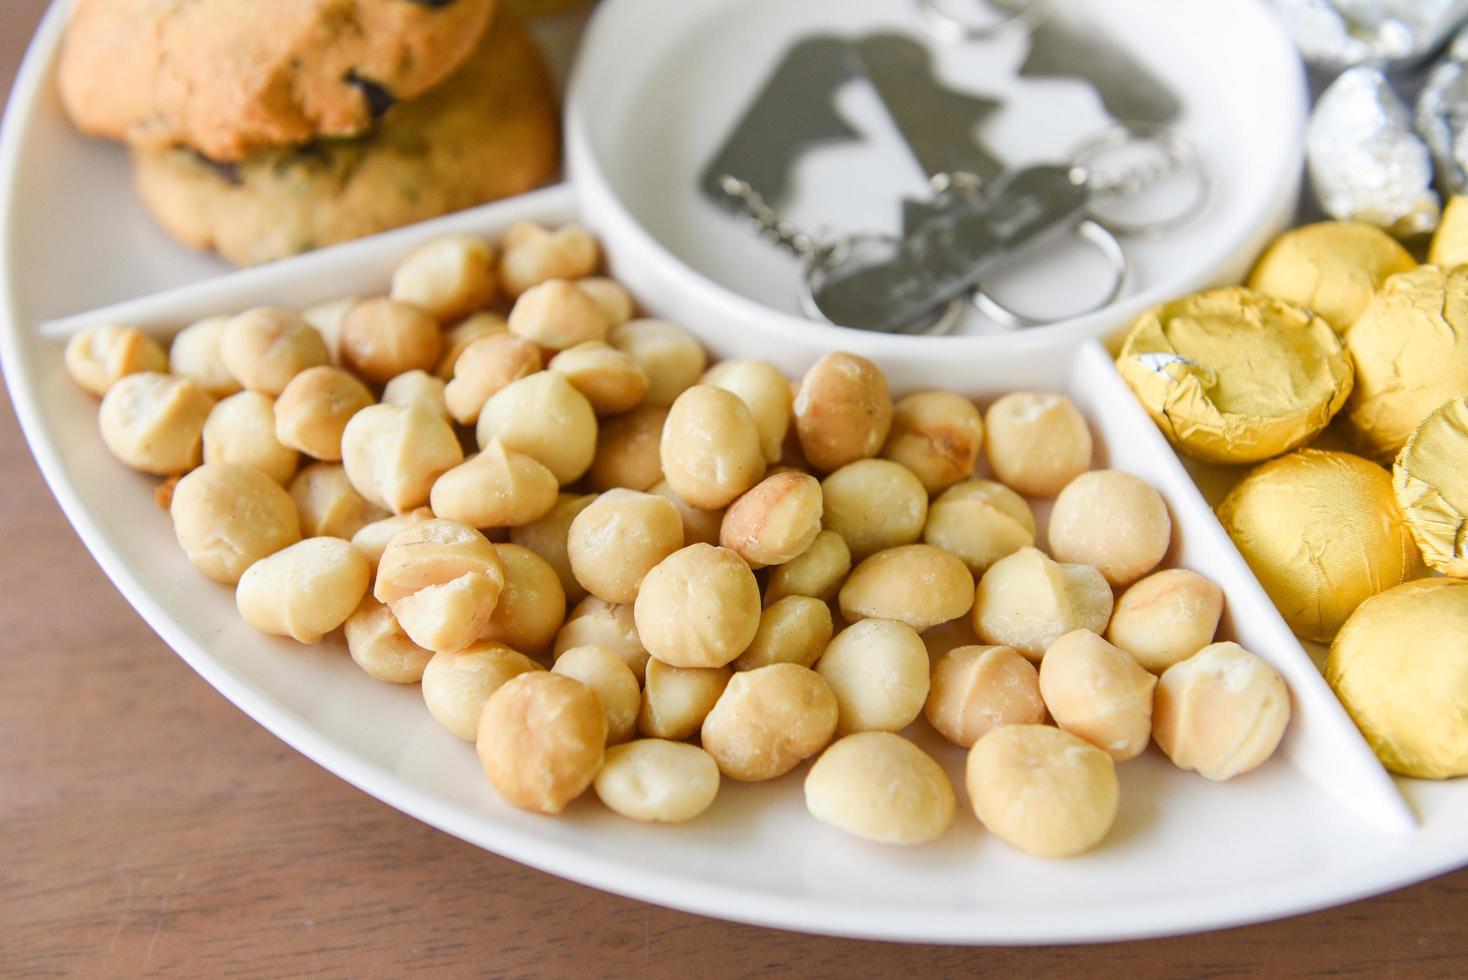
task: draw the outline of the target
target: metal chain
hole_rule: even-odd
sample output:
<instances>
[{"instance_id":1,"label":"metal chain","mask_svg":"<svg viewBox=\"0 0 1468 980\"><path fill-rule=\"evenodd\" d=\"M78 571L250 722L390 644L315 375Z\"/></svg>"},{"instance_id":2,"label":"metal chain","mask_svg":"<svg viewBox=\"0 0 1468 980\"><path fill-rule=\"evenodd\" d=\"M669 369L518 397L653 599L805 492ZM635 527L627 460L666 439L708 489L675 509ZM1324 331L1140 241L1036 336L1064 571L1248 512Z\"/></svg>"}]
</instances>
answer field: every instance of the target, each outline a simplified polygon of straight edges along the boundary
<instances>
[{"instance_id":1,"label":"metal chain","mask_svg":"<svg viewBox=\"0 0 1468 980\"><path fill-rule=\"evenodd\" d=\"M1181 163L1172 153L1164 153L1161 157L1105 177L1088 168L1082 168L1087 186L1096 194L1108 197L1128 197L1143 192L1178 169Z\"/></svg>"},{"instance_id":2,"label":"metal chain","mask_svg":"<svg viewBox=\"0 0 1468 980\"><path fill-rule=\"evenodd\" d=\"M751 185L744 181L726 174L721 180L720 186L725 193L741 202L746 213L755 224L761 236L808 262L815 262L829 250L812 236L778 214Z\"/></svg>"}]
</instances>

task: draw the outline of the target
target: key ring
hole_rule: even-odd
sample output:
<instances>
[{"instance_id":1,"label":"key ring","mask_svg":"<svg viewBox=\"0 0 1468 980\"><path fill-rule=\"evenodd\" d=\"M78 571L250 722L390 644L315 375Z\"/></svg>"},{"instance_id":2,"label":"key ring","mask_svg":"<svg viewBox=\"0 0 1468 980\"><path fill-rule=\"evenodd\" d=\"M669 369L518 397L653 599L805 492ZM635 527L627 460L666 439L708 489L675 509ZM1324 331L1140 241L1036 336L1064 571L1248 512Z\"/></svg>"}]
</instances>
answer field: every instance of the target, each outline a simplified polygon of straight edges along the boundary
<instances>
[{"instance_id":1,"label":"key ring","mask_svg":"<svg viewBox=\"0 0 1468 980\"><path fill-rule=\"evenodd\" d=\"M866 246L879 246L890 251L901 243L899 236L877 232L862 232L845 235L827 247L804 256L804 271L800 281L800 304L807 316L813 319L855 329L872 329L859 325L840 323L829 316L821 307L816 297L822 290L825 275L833 268L850 260L855 252ZM960 319L963 308L962 298L956 298L947 302L941 311L928 321L910 325L894 332L912 335L936 335L949 333Z\"/></svg>"},{"instance_id":2,"label":"key ring","mask_svg":"<svg viewBox=\"0 0 1468 980\"><path fill-rule=\"evenodd\" d=\"M1129 266L1124 250L1116 236L1103 225L1092 219L1085 219L1075 226L1073 234L1093 245L1108 261L1113 277L1112 285L1105 296L1091 306L1081 310L1064 314L1067 319L1089 314L1108 306L1118 298L1124 289L1128 278ZM973 305L983 314L1002 325L1018 328L1030 327L1054 322L1054 317L1032 317L1002 303L987 292L981 283L970 295Z\"/></svg>"},{"instance_id":3,"label":"key ring","mask_svg":"<svg viewBox=\"0 0 1468 980\"><path fill-rule=\"evenodd\" d=\"M1011 29L1022 28L1030 34L1049 12L1052 0L1019 0L1018 7L1012 3L997 4L1001 10L1007 10L1009 14L991 22L978 23L956 15L944 7L943 0L917 0L917 4L931 33L947 42L970 42L990 39Z\"/></svg>"},{"instance_id":4,"label":"key ring","mask_svg":"<svg viewBox=\"0 0 1468 980\"><path fill-rule=\"evenodd\" d=\"M1195 146L1171 128L1146 124L1119 122L1104 128L1078 145L1071 155L1074 177L1080 180L1095 194L1102 197L1125 198L1141 192L1164 177L1181 170L1191 171L1195 176L1197 188L1192 198L1179 213L1157 220L1129 222L1103 216L1091 210L1091 218L1114 234L1126 237L1153 238L1191 223L1205 210L1212 197L1213 183L1211 174ZM1162 151L1165 160L1159 165L1134 168L1108 180L1100 177L1091 164L1102 153L1132 143L1151 144Z\"/></svg>"}]
</instances>

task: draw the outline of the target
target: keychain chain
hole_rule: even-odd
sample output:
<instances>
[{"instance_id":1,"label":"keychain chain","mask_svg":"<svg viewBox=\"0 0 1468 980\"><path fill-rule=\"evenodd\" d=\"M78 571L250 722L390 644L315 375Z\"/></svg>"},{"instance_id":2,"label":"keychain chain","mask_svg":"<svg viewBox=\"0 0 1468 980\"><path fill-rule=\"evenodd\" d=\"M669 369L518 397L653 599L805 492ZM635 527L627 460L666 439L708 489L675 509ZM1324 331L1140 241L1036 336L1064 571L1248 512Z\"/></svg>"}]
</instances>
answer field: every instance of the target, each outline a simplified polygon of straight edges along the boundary
<instances>
[{"instance_id":1,"label":"keychain chain","mask_svg":"<svg viewBox=\"0 0 1468 980\"><path fill-rule=\"evenodd\" d=\"M819 244L811 234L801 229L775 211L749 183L726 174L721 180L721 186L725 193L741 202L747 215L754 222L761 237L784 249L807 263L816 263L831 252L831 246Z\"/></svg>"}]
</instances>

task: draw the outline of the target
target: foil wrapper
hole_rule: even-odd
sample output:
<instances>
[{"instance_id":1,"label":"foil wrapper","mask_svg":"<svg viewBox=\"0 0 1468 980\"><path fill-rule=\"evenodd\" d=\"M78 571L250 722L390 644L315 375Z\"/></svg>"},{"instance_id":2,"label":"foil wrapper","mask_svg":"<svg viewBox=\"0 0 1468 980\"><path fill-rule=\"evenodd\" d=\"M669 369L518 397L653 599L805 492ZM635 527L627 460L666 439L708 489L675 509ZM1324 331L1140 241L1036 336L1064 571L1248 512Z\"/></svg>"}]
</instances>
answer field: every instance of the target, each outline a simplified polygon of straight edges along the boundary
<instances>
[{"instance_id":1,"label":"foil wrapper","mask_svg":"<svg viewBox=\"0 0 1468 980\"><path fill-rule=\"evenodd\" d=\"M1468 582L1446 579L1426 579L1401 585L1363 602L1339 632L1326 660L1325 677L1383 764L1394 772L1413 777L1440 779L1468 775Z\"/></svg>"},{"instance_id":2,"label":"foil wrapper","mask_svg":"<svg viewBox=\"0 0 1468 980\"><path fill-rule=\"evenodd\" d=\"M1381 591L1422 575L1420 555L1395 501L1391 477L1384 468L1350 453L1304 449L1258 466L1233 488L1218 508L1217 516L1292 630L1304 639L1328 643L1360 603Z\"/></svg>"},{"instance_id":3,"label":"foil wrapper","mask_svg":"<svg viewBox=\"0 0 1468 980\"><path fill-rule=\"evenodd\" d=\"M1117 359L1118 370L1170 441L1186 454L1210 463L1253 463L1302 446L1324 428L1346 400L1352 386L1352 366L1335 331L1319 316L1240 286L1204 292L1159 306L1140 317L1130 328Z\"/></svg>"},{"instance_id":4,"label":"foil wrapper","mask_svg":"<svg viewBox=\"0 0 1468 980\"><path fill-rule=\"evenodd\" d=\"M1441 202L1432 187L1432 167L1428 148L1414 132L1408 110L1392 90L1381 70L1358 66L1341 74L1325 91L1317 102L1307 130L1307 162L1312 187L1320 207L1330 216L1342 220L1356 220L1379 226L1400 238L1428 232L1437 225Z\"/></svg>"},{"instance_id":5,"label":"foil wrapper","mask_svg":"<svg viewBox=\"0 0 1468 980\"><path fill-rule=\"evenodd\" d=\"M1365 63L1387 64L1416 61L1430 54L1468 13L1466 0L1274 0L1274 4L1303 57L1312 66L1327 70L1338 70Z\"/></svg>"},{"instance_id":6,"label":"foil wrapper","mask_svg":"<svg viewBox=\"0 0 1468 980\"><path fill-rule=\"evenodd\" d=\"M1468 391L1468 265L1446 270L1432 264L1390 277L1343 338L1355 365L1355 384L1345 407L1344 418L1359 452L1389 465L1417 426L1442 404Z\"/></svg>"},{"instance_id":7,"label":"foil wrapper","mask_svg":"<svg viewBox=\"0 0 1468 980\"><path fill-rule=\"evenodd\" d=\"M1446 203L1441 221L1431 241L1428 253L1428 262L1446 268L1468 263L1468 196L1454 196Z\"/></svg>"},{"instance_id":8,"label":"foil wrapper","mask_svg":"<svg viewBox=\"0 0 1468 980\"><path fill-rule=\"evenodd\" d=\"M1397 503L1427 565L1446 575L1468 579L1468 394L1444 403L1421 423L1409 438L1393 465L1393 484Z\"/></svg>"},{"instance_id":9,"label":"foil wrapper","mask_svg":"<svg viewBox=\"0 0 1468 980\"><path fill-rule=\"evenodd\" d=\"M1414 107L1415 126L1431 152L1439 188L1447 195L1458 194L1468 188L1468 29L1459 32L1445 54L1428 72Z\"/></svg>"},{"instance_id":10,"label":"foil wrapper","mask_svg":"<svg viewBox=\"0 0 1468 980\"><path fill-rule=\"evenodd\" d=\"M1396 241L1376 227L1357 222L1324 222L1292 229L1279 236L1260 257L1248 279L1249 288L1316 312L1339 333L1343 333L1367 307L1379 287L1392 275L1416 268L1416 260Z\"/></svg>"}]
</instances>

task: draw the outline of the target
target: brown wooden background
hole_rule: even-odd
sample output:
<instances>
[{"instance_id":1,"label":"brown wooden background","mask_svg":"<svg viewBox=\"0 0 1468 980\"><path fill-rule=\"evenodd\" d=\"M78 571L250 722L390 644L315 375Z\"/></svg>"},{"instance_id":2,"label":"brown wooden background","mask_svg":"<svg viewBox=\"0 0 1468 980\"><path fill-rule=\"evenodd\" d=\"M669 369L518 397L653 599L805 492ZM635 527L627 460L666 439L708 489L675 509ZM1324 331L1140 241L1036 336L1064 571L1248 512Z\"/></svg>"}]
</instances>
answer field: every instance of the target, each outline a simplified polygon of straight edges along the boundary
<instances>
[{"instance_id":1,"label":"brown wooden background","mask_svg":"<svg viewBox=\"0 0 1468 980\"><path fill-rule=\"evenodd\" d=\"M17 429L8 399L0 404L0 974L344 975L393 977L413 968L445 975L659 976L1016 975L1157 977L1307 974L1380 977L1464 974L1468 969L1468 871L1347 907L1266 925L1211 934L1108 946L1013 950L902 946L805 936L713 921L595 892L482 852L391 810L299 756L225 701L169 651L120 598L83 549L43 484ZM0 0L0 86L7 87L45 0Z\"/></svg>"}]
</instances>

